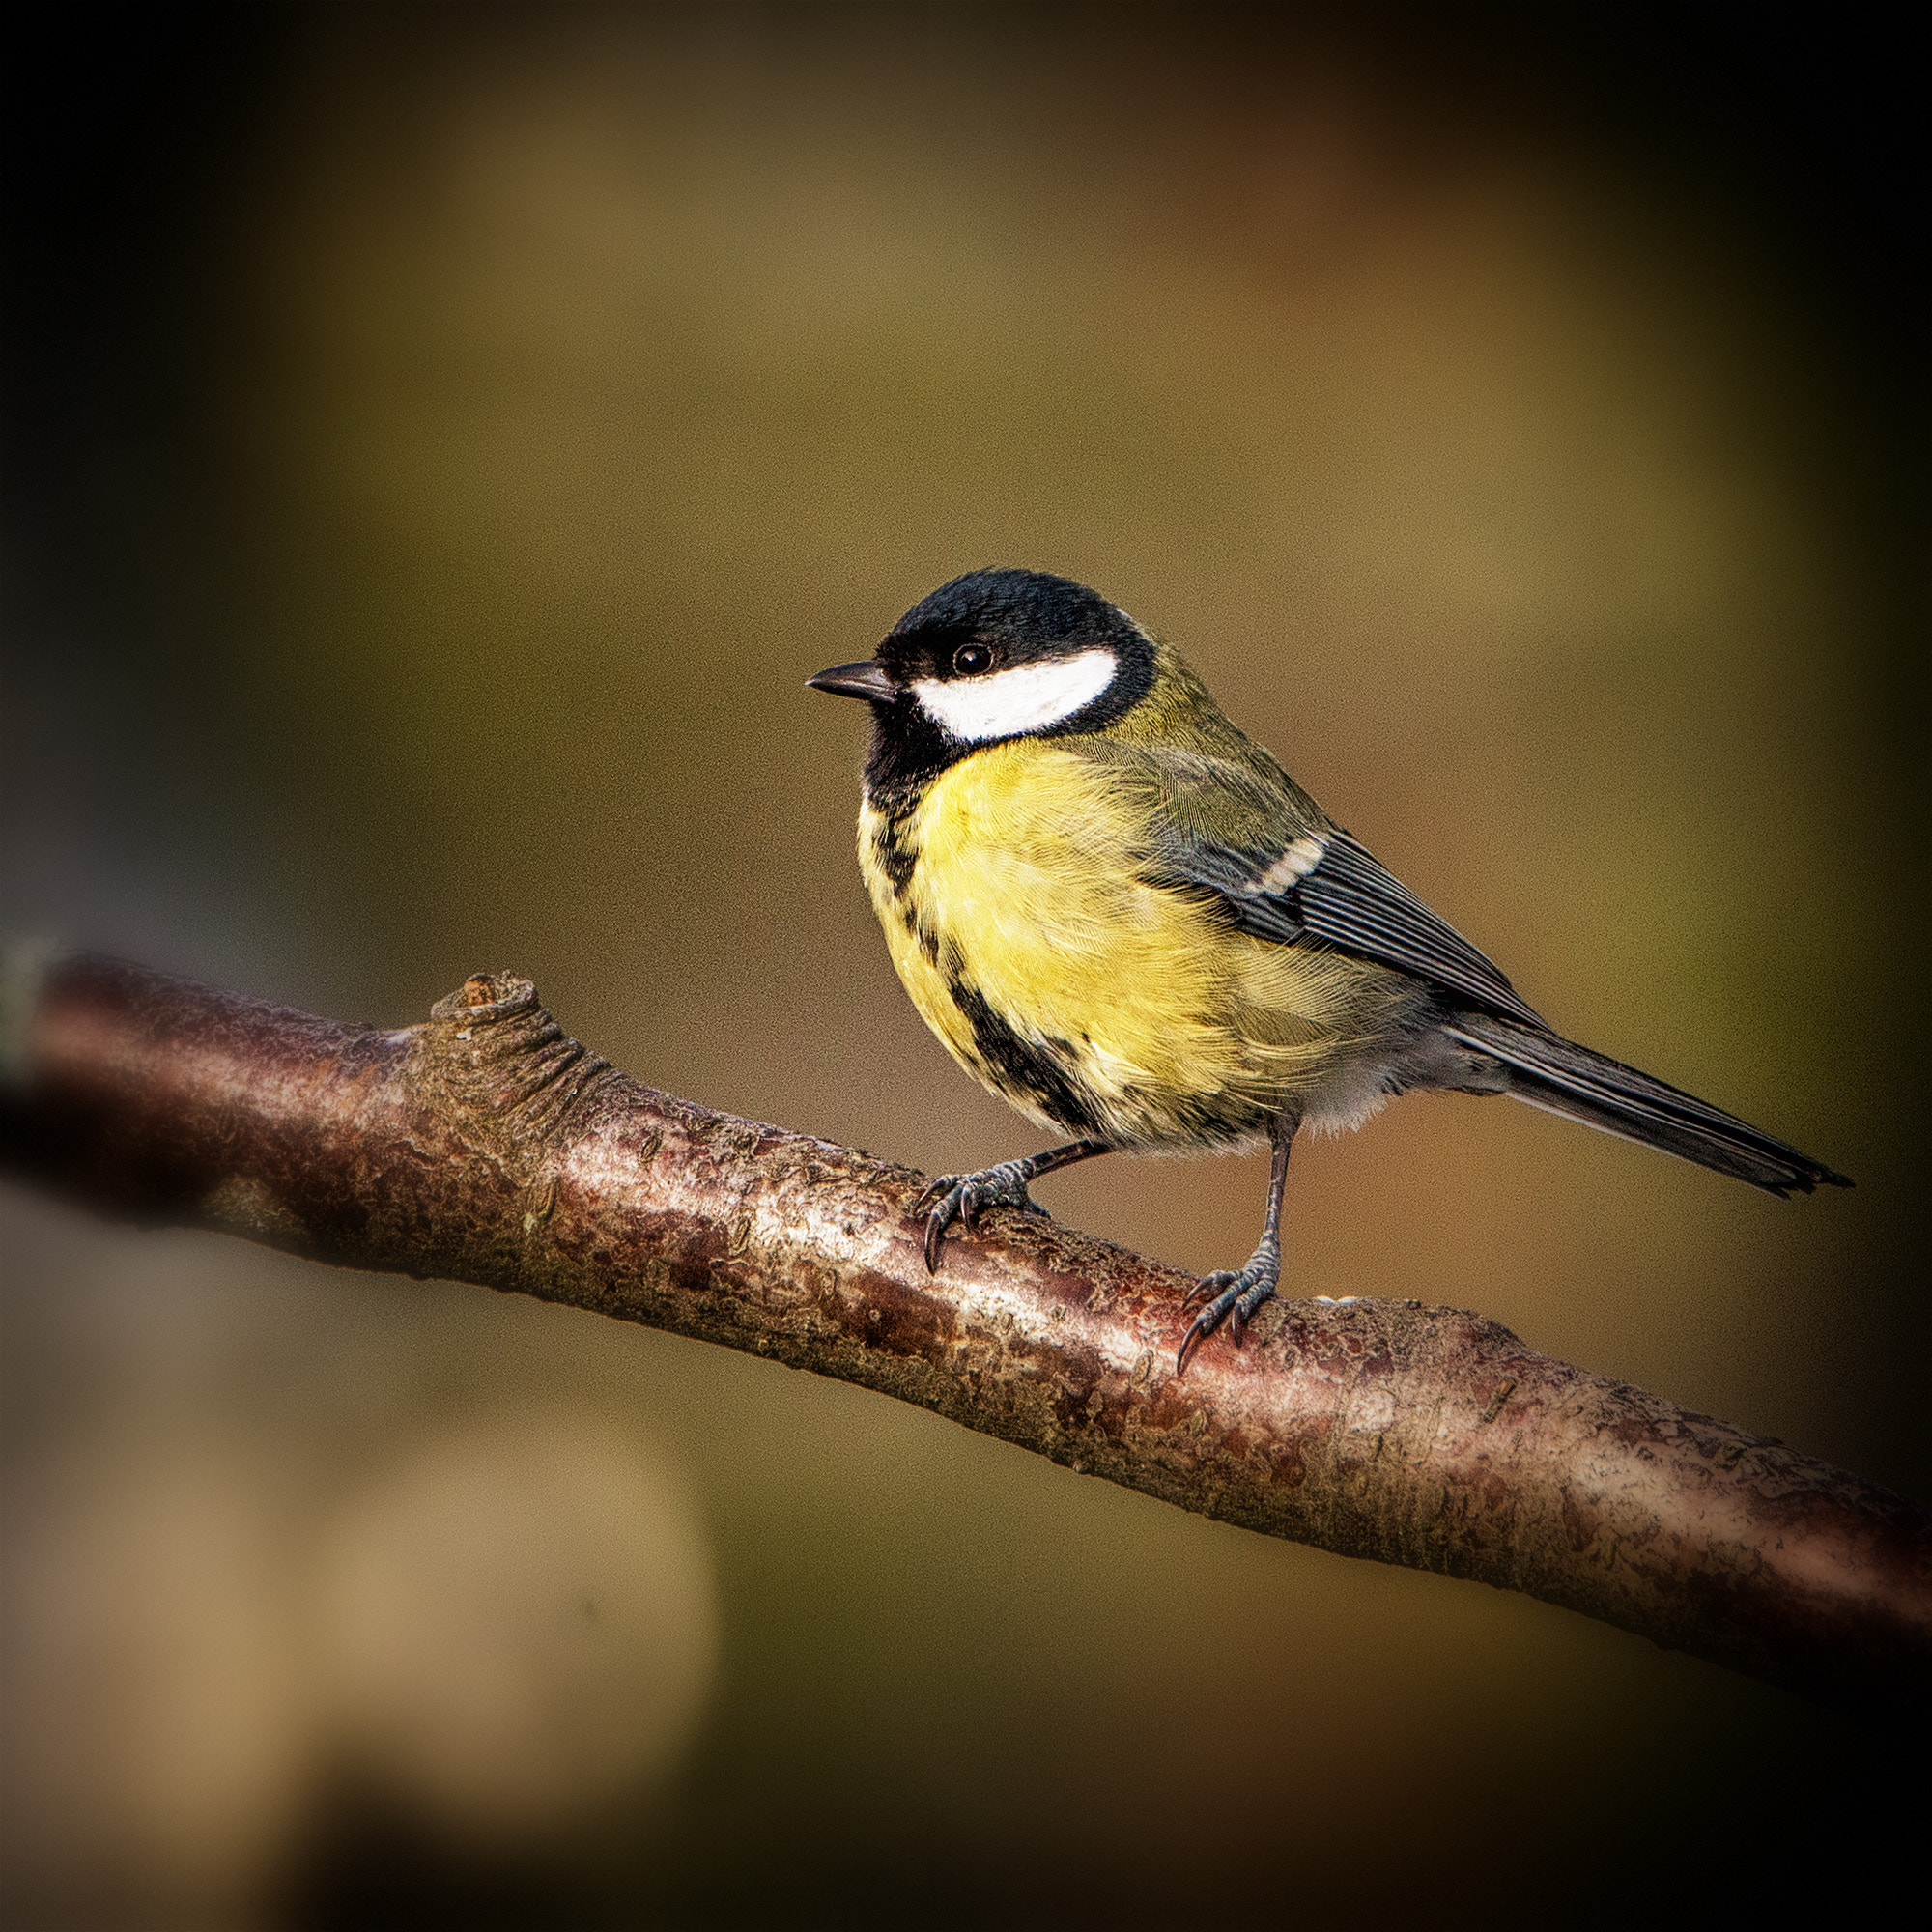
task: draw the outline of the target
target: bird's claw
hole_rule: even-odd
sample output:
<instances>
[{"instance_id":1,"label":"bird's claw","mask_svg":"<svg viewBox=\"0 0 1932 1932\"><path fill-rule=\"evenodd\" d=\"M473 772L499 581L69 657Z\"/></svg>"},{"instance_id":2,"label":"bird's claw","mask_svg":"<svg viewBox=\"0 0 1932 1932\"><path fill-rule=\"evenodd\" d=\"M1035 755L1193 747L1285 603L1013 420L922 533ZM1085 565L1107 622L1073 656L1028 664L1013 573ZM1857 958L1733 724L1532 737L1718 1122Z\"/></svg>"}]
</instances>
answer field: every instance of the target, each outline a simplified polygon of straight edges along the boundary
<instances>
[{"instance_id":1,"label":"bird's claw","mask_svg":"<svg viewBox=\"0 0 1932 1932\"><path fill-rule=\"evenodd\" d=\"M1009 1162L973 1173L939 1177L931 1180L913 1205L913 1215L929 1212L923 1242L924 1264L928 1273L937 1273L945 1233L955 1221L969 1229L975 1227L980 1214L991 1208L1004 1207L1041 1216L1045 1211L1027 1193L1031 1174L1023 1162Z\"/></svg>"},{"instance_id":2,"label":"bird's claw","mask_svg":"<svg viewBox=\"0 0 1932 1932\"><path fill-rule=\"evenodd\" d=\"M1248 1322L1275 1293L1279 1275L1279 1258L1263 1251L1239 1271L1216 1271L1202 1278L1182 1298L1183 1309L1206 1297L1207 1303L1194 1318L1180 1343L1177 1358L1176 1375L1183 1374L1196 1349L1226 1322L1235 1345L1239 1348Z\"/></svg>"}]
</instances>

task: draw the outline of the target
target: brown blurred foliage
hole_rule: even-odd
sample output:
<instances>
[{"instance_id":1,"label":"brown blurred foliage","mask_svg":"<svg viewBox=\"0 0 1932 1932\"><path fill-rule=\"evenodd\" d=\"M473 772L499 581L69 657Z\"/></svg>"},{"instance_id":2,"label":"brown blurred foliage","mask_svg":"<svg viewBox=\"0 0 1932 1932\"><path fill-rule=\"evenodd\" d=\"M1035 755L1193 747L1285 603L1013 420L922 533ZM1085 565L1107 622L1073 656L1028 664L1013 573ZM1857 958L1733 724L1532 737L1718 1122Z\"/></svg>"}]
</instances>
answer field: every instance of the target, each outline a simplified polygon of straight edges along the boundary
<instances>
[{"instance_id":1,"label":"brown blurred foliage","mask_svg":"<svg viewBox=\"0 0 1932 1932\"><path fill-rule=\"evenodd\" d=\"M17 33L8 496L7 918L323 1010L404 1023L478 968L526 971L575 1033L655 1085L938 1169L1036 1144L947 1063L895 988L851 860L860 721L799 688L958 569L1015 561L1088 579L1187 649L1231 712L1569 1033L1708 1095L1855 1174L1855 1196L1786 1205L1518 1108L1421 1099L1295 1161L1288 1271L1302 1292L1416 1293L1498 1315L1537 1346L1922 1492L1915 974L1915 761L1906 318L1890 244L1890 54L1868 19L1739 48L1727 14L1503 10L297 7L69 15ZM17 1195L6 1207L5 1903L8 1924L505 1924L849 1918L1381 1924L1520 1912L1604 1925L1848 1882L1825 1849L1913 1816L1905 1773L1841 1721L1539 1605L1264 1544L780 1368L468 1291L342 1276L204 1239L112 1231ZM1235 1162L1080 1169L1043 1190L1078 1225L1202 1268L1246 1253L1264 1174Z\"/></svg>"}]
</instances>

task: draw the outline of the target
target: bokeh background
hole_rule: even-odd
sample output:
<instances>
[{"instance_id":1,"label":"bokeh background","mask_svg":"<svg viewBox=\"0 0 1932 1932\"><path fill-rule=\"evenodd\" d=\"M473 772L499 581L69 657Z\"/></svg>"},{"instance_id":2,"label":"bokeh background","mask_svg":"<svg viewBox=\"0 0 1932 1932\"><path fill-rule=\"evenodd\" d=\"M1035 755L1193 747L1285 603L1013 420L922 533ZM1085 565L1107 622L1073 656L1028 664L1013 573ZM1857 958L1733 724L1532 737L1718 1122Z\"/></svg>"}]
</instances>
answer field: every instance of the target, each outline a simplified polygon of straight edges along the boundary
<instances>
[{"instance_id":1,"label":"bokeh background","mask_svg":"<svg viewBox=\"0 0 1932 1932\"><path fill-rule=\"evenodd\" d=\"M863 718L800 688L961 568L1018 561L1090 580L1187 649L1234 715L1571 1033L1727 1104L1857 1175L1859 1191L1788 1205L1500 1102L1423 1098L1295 1159L1289 1273L1304 1293L1416 1294L1486 1310L1543 1349L1924 1492L1920 980L1919 346L1907 46L1859 9L704 7L71 7L14 13L8 45L5 921L336 1015L406 1024L475 969L526 971L576 1034L658 1086L938 1170L1038 1144L947 1063L895 985L851 858ZM209 1236L113 1228L15 1190L5 1195L0 1918L18 1928L931 1922L1171 1924L1713 1923L1879 1897L1924 1828L1914 1760L1841 1719L1536 1603L1272 1543L1111 1490L881 1399L686 1342L470 1289L334 1272ZM1203 1269L1246 1254L1264 1186L1259 1161L1083 1168L1044 1192L1077 1225Z\"/></svg>"}]
</instances>

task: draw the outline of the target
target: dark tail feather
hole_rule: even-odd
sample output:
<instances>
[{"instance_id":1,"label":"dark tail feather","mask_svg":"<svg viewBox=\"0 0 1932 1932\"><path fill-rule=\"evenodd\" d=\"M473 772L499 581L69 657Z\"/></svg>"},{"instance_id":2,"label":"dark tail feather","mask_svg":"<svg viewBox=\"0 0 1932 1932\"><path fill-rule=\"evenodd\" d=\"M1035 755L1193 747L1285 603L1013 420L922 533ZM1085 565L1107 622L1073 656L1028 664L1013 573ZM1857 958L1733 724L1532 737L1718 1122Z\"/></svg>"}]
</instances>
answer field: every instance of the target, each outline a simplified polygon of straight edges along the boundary
<instances>
[{"instance_id":1,"label":"dark tail feather","mask_svg":"<svg viewBox=\"0 0 1932 1932\"><path fill-rule=\"evenodd\" d=\"M1684 1092L1555 1035L1483 1014L1463 1011L1443 1024L1443 1031L1463 1044L1495 1058L1510 1070L1512 1095L1534 1106L1728 1174L1781 1197L1795 1190L1808 1193L1818 1184L1851 1186L1850 1179L1775 1138Z\"/></svg>"}]
</instances>

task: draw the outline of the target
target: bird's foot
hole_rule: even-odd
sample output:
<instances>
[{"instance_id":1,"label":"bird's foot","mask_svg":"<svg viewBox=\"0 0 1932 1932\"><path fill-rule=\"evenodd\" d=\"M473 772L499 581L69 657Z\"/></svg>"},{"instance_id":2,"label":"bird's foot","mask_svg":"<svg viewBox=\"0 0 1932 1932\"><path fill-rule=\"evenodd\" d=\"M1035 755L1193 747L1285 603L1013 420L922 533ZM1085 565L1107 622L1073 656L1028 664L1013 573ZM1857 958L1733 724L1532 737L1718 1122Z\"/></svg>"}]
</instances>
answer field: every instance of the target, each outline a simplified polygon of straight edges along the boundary
<instances>
[{"instance_id":1,"label":"bird's foot","mask_svg":"<svg viewBox=\"0 0 1932 1932\"><path fill-rule=\"evenodd\" d=\"M956 1221L970 1230L988 1208L1005 1207L1042 1216L1046 1211L1031 1199L1027 1186L1037 1173L1032 1161L1020 1158L970 1174L936 1177L923 1192L911 1210L915 1215L930 1208L924 1239L924 1261L928 1273L937 1273L945 1231Z\"/></svg>"},{"instance_id":2,"label":"bird's foot","mask_svg":"<svg viewBox=\"0 0 1932 1932\"><path fill-rule=\"evenodd\" d=\"M1183 1373L1195 1350L1226 1322L1235 1345L1239 1347L1247 1324L1275 1293L1280 1272L1280 1252L1275 1242L1264 1242L1240 1271L1218 1271L1203 1277L1182 1300L1183 1309L1206 1297L1208 1302L1195 1317L1179 1346L1176 1374Z\"/></svg>"}]
</instances>

